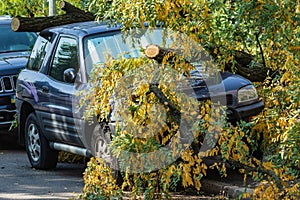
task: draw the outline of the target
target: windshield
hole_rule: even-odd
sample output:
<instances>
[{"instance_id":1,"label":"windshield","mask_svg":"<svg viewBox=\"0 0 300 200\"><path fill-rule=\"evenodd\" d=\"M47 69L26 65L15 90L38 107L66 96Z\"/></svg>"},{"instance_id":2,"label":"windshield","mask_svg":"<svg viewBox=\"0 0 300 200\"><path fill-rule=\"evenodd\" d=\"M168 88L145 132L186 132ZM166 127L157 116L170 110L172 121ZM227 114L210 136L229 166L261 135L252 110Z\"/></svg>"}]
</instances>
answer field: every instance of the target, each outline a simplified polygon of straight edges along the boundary
<instances>
[{"instance_id":1,"label":"windshield","mask_svg":"<svg viewBox=\"0 0 300 200\"><path fill-rule=\"evenodd\" d=\"M29 51L31 50L33 46L37 36L35 33L31 32L15 32L11 30L10 26L0 26L0 41L1 39L0 46L0 53L10 52L21 51Z\"/></svg>"},{"instance_id":2,"label":"windshield","mask_svg":"<svg viewBox=\"0 0 300 200\"><path fill-rule=\"evenodd\" d=\"M140 57L141 49L145 49L147 45L154 44L164 48L168 48L173 50L183 56L197 68L202 68L204 59L194 59L193 57L195 52L200 55L203 49L199 44L181 33L176 33L172 31L164 29L140 29L135 32L129 32L128 38L123 35L120 31L116 31L104 34L91 35L84 38L84 52L85 64L88 75L89 76L92 70L93 66L98 65L105 63L107 57L111 57L117 59L121 57L130 58L136 58ZM195 77L199 76L199 70L197 70L198 73L191 73Z\"/></svg>"},{"instance_id":3,"label":"windshield","mask_svg":"<svg viewBox=\"0 0 300 200\"><path fill-rule=\"evenodd\" d=\"M163 43L162 34L162 30L156 30L139 33L135 33L137 34L131 36L124 39L120 31L111 32L106 34L99 34L86 37L84 40L85 66L86 64L87 71L89 74L94 65L103 64L108 56L112 57L117 60L120 56L127 58L132 58L130 57L138 58L140 55L140 49L145 47L149 44L156 44L162 46L167 46Z\"/></svg>"}]
</instances>

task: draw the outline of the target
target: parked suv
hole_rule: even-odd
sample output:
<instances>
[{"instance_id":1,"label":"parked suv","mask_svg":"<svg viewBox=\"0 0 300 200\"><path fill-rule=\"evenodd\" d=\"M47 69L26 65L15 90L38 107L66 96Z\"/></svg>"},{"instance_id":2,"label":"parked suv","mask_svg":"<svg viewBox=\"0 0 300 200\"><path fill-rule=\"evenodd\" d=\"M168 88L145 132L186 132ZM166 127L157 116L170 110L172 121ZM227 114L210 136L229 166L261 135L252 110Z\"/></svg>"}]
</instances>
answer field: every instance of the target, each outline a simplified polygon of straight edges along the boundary
<instances>
[{"instance_id":1,"label":"parked suv","mask_svg":"<svg viewBox=\"0 0 300 200\"><path fill-rule=\"evenodd\" d=\"M13 32L11 29L11 18L8 16L0 16L0 81L0 133L8 133L9 128L11 124L14 119L15 111L15 90L17 77L20 71L26 66L31 49L32 48L37 37L37 34L32 32Z\"/></svg>"},{"instance_id":2,"label":"parked suv","mask_svg":"<svg viewBox=\"0 0 300 200\"><path fill-rule=\"evenodd\" d=\"M82 133L85 123L82 119L83 113L75 114L73 105L76 94L76 88L84 88L88 83L93 65L104 63L105 53L109 53L118 60L118 54L123 52L124 56L132 57L139 50L131 48L122 43L123 39L119 27L109 27L104 24L99 24L95 22L84 22L54 27L41 31L33 49L27 67L19 75L17 82L16 102L18 117L18 127L20 143L25 144L28 156L32 166L36 168L46 169L56 167L58 151L63 150L86 156L92 156L93 146L85 145L90 141L82 136L87 135ZM229 73L221 73L222 80L217 84L224 86L226 92L225 96L228 108L228 117L232 120L238 120L258 114L263 108L263 103L258 96L255 88L250 81L240 76ZM203 88L196 93L198 99L201 100L209 97L206 88L201 85L195 85L195 91L199 88ZM104 127L100 127L100 131L104 129ZM148 36L143 38L147 41ZM159 31L154 33L162 34ZM76 86L74 83L76 78Z\"/></svg>"}]
</instances>

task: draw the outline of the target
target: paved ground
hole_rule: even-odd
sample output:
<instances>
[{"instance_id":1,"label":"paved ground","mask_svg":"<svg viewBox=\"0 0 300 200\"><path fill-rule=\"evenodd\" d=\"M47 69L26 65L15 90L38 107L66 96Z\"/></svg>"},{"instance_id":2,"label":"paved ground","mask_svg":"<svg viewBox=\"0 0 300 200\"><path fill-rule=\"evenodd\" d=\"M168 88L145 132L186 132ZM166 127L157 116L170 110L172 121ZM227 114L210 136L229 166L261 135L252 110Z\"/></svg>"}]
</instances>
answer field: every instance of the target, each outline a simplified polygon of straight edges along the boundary
<instances>
[{"instance_id":1,"label":"paved ground","mask_svg":"<svg viewBox=\"0 0 300 200\"><path fill-rule=\"evenodd\" d=\"M59 163L55 170L47 171L31 169L25 150L17 146L16 142L6 136L0 135L0 200L5 199L11 200L18 199L71 199L76 197L82 191L83 185L83 178L84 165L80 164L75 164ZM204 191L206 195L189 196L177 194L173 194L173 199L229 199L237 199L241 193L246 191L252 193L253 191L253 182L248 182L245 189L243 181L243 176L232 170L228 172L228 178L220 178L218 173L214 171L209 171L208 176L202 179L202 191ZM213 196L213 194L218 196L219 197Z\"/></svg>"},{"instance_id":2,"label":"paved ground","mask_svg":"<svg viewBox=\"0 0 300 200\"><path fill-rule=\"evenodd\" d=\"M25 152L22 148L16 146L15 142L6 139L7 137L0 136L0 199L10 199L8 200L17 199L69 199L77 196L81 191L83 187L83 183L82 174L84 170L84 166L80 164L75 164L59 163L56 169L51 171L36 170L31 168Z\"/></svg>"}]
</instances>

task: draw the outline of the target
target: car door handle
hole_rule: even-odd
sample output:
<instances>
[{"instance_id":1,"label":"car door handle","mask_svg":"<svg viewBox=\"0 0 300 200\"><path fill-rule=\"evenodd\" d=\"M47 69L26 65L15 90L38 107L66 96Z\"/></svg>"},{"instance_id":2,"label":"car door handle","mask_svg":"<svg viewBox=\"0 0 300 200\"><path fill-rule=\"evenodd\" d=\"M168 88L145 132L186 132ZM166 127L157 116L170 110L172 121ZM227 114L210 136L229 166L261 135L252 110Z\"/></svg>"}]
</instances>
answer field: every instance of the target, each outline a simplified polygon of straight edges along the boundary
<instances>
[{"instance_id":1,"label":"car door handle","mask_svg":"<svg viewBox=\"0 0 300 200\"><path fill-rule=\"evenodd\" d=\"M42 86L42 92L47 93L49 92L49 88L46 86Z\"/></svg>"}]
</instances>

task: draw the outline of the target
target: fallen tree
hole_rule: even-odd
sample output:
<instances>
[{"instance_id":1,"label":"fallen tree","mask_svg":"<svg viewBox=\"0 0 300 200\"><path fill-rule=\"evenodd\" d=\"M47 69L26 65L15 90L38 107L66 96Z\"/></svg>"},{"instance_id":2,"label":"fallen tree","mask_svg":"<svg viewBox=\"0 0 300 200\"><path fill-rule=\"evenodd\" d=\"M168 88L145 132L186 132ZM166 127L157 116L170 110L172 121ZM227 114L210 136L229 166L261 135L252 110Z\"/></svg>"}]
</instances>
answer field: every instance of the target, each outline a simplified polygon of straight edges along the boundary
<instances>
[{"instance_id":1,"label":"fallen tree","mask_svg":"<svg viewBox=\"0 0 300 200\"><path fill-rule=\"evenodd\" d=\"M39 32L46 28L78 22L91 21L95 20L96 16L92 13L84 11L80 9L65 1L60 2L60 9L66 12L66 14L56 16L42 17L17 17L13 18L11 25L12 30L17 32L28 31L35 32ZM245 77L252 81L257 82L263 82L269 74L274 74L270 69L266 67L264 63L262 64L255 62L254 57L250 54L244 51L235 51L234 55L233 55L235 63L234 68L236 73ZM220 52L216 53L215 52L216 47L207 49L212 57L216 59ZM230 62L225 65L225 71L232 71L233 62Z\"/></svg>"},{"instance_id":2,"label":"fallen tree","mask_svg":"<svg viewBox=\"0 0 300 200\"><path fill-rule=\"evenodd\" d=\"M29 31L34 32L38 32L42 31L42 30L50 27L68 24L72 23L88 21L92 21L95 20L95 15L89 12L86 12L68 3L69 2L62 1L60 4L60 9L61 9L67 12L63 15L44 17L35 17L31 18L27 17L16 17L12 19L11 25L11 29L16 32Z\"/></svg>"}]
</instances>

